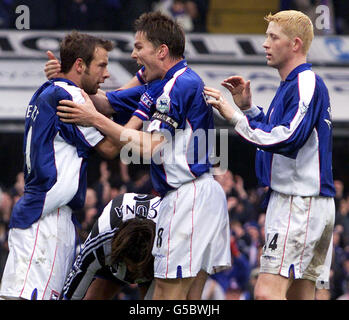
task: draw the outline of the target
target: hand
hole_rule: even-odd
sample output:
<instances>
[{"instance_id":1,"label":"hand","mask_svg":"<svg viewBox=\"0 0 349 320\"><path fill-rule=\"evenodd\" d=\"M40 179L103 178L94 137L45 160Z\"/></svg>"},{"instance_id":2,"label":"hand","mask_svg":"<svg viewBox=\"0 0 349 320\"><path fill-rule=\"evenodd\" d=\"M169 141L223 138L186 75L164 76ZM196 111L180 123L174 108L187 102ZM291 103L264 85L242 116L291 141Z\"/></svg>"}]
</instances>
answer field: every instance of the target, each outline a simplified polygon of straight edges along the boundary
<instances>
[{"instance_id":1,"label":"hand","mask_svg":"<svg viewBox=\"0 0 349 320\"><path fill-rule=\"evenodd\" d=\"M219 112L226 120L230 121L236 111L233 108L229 103L222 95L220 91L216 89L208 87L205 87L204 90L205 95L214 98L212 99L207 100L207 103L211 104L214 108L216 108Z\"/></svg>"},{"instance_id":2,"label":"hand","mask_svg":"<svg viewBox=\"0 0 349 320\"><path fill-rule=\"evenodd\" d=\"M61 69L61 64L51 51L48 51L46 52L49 60L46 62L44 70L46 76L49 80L56 77L60 77L62 76Z\"/></svg>"},{"instance_id":3,"label":"hand","mask_svg":"<svg viewBox=\"0 0 349 320\"><path fill-rule=\"evenodd\" d=\"M241 110L245 110L250 108L252 105L252 97L250 87L250 81L249 79L246 83L243 78L239 76L233 76L224 80L221 84L223 86L230 91L235 103Z\"/></svg>"},{"instance_id":4,"label":"hand","mask_svg":"<svg viewBox=\"0 0 349 320\"><path fill-rule=\"evenodd\" d=\"M94 121L96 117L100 114L96 109L93 103L88 94L81 90L83 96L86 102L82 104L78 104L70 100L63 100L59 101L60 105L56 107L58 111L57 114L62 122L67 123L71 123L78 124L84 126L93 126Z\"/></svg>"}]
</instances>

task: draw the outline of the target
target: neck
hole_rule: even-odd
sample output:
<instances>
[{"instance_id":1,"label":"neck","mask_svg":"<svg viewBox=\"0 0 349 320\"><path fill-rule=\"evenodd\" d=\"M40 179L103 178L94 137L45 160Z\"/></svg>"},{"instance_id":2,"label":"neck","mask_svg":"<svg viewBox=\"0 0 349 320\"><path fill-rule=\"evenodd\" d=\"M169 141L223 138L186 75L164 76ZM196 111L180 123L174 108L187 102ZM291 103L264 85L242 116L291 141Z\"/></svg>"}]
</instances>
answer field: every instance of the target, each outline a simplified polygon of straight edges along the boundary
<instances>
[{"instance_id":1,"label":"neck","mask_svg":"<svg viewBox=\"0 0 349 320\"><path fill-rule=\"evenodd\" d=\"M183 58L180 58L176 59L168 59L163 61L161 68L161 79L163 79L168 71L179 62L183 60Z\"/></svg>"},{"instance_id":2,"label":"neck","mask_svg":"<svg viewBox=\"0 0 349 320\"><path fill-rule=\"evenodd\" d=\"M302 56L304 55L297 57L295 57L291 60L290 60L283 66L278 69L278 71L282 81L286 81L285 80L290 73L298 66L302 64L306 63L306 56Z\"/></svg>"},{"instance_id":3,"label":"neck","mask_svg":"<svg viewBox=\"0 0 349 320\"><path fill-rule=\"evenodd\" d=\"M81 77L77 74L71 71L67 72L69 73L64 73L63 72L62 77L71 81L79 87L81 88Z\"/></svg>"}]
</instances>

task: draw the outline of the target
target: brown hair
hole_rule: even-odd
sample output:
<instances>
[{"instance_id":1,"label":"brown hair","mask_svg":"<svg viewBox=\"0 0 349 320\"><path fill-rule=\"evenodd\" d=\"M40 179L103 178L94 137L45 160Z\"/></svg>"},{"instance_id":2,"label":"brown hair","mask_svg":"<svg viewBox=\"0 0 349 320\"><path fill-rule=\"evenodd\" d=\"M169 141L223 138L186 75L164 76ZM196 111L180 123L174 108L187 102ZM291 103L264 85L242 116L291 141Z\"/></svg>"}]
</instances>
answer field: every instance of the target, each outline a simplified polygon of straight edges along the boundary
<instances>
[{"instance_id":1,"label":"brown hair","mask_svg":"<svg viewBox=\"0 0 349 320\"><path fill-rule=\"evenodd\" d=\"M273 15L271 13L264 18L268 23L273 21L281 26L284 33L292 40L297 37L301 39L303 43L303 53L307 53L310 47L312 41L314 37L313 25L309 17L303 13L299 11L293 10L284 10L277 13Z\"/></svg>"},{"instance_id":2,"label":"brown hair","mask_svg":"<svg viewBox=\"0 0 349 320\"><path fill-rule=\"evenodd\" d=\"M185 35L183 30L180 25L169 17L158 11L156 12L143 13L135 22L135 32L143 32L148 40L156 47L165 44L169 49L170 56L173 58L182 58L184 54L185 46Z\"/></svg>"},{"instance_id":3,"label":"brown hair","mask_svg":"<svg viewBox=\"0 0 349 320\"><path fill-rule=\"evenodd\" d=\"M122 223L119 230L115 235L112 242L111 259L112 264L123 261L124 257L130 260L134 263L136 270L132 275L133 279L144 277L148 279L153 279L153 263L154 259L152 255L152 249L155 236L155 223L149 219L133 218L135 219L130 219Z\"/></svg>"},{"instance_id":4,"label":"brown hair","mask_svg":"<svg viewBox=\"0 0 349 320\"><path fill-rule=\"evenodd\" d=\"M76 60L76 59L81 58L85 63L88 68L93 59L96 47L101 47L108 51L108 52L112 50L113 46L111 41L101 39L94 36L73 31L64 38L61 43L60 47L61 69L62 72L65 73L69 72Z\"/></svg>"}]
</instances>

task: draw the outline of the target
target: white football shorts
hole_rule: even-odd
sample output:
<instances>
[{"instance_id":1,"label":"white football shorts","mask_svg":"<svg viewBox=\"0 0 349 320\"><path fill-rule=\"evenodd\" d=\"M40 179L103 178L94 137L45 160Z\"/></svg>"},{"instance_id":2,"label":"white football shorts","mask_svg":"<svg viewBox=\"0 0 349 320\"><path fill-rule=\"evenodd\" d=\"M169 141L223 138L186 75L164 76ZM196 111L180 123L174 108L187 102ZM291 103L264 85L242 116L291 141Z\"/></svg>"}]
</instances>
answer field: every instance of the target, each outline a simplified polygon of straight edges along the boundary
<instances>
[{"instance_id":1,"label":"white football shorts","mask_svg":"<svg viewBox=\"0 0 349 320\"><path fill-rule=\"evenodd\" d=\"M273 191L270 199L266 214L265 229L266 239L260 261L260 272L264 273L279 274L288 278L292 271L295 279L307 279L315 282L318 288L328 288L332 253L332 242L335 213L334 199L325 197L311 197L291 196L278 193Z\"/></svg>"},{"instance_id":2,"label":"white football shorts","mask_svg":"<svg viewBox=\"0 0 349 320\"><path fill-rule=\"evenodd\" d=\"M158 221L156 227L156 235L153 248L154 262L154 277L166 279L195 277L201 269L211 274L231 266L230 239L230 232L226 198L223 190L217 181L209 174L205 174L198 178L181 186L177 189L168 193L161 202Z\"/></svg>"},{"instance_id":3,"label":"white football shorts","mask_svg":"<svg viewBox=\"0 0 349 320\"><path fill-rule=\"evenodd\" d=\"M72 221L72 213L69 207L65 206L44 215L29 228L25 229L14 228L9 230L9 253L3 275L1 284L0 297L7 299L52 300L58 299L65 280L65 278L72 265L75 253L75 248L76 236L75 227Z\"/></svg>"}]
</instances>

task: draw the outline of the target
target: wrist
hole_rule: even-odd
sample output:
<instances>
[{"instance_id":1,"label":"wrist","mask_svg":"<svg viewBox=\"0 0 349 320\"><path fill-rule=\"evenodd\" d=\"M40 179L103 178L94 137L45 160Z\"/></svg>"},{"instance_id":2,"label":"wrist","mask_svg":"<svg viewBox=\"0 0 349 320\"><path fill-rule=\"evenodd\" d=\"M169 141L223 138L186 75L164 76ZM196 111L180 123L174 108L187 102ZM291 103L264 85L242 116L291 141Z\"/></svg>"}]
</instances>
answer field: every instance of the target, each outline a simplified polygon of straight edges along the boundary
<instances>
[{"instance_id":1,"label":"wrist","mask_svg":"<svg viewBox=\"0 0 349 320\"><path fill-rule=\"evenodd\" d=\"M249 108L244 110L242 110L243 114L252 118L253 118L258 115L261 111L255 104L251 104L253 105Z\"/></svg>"},{"instance_id":2,"label":"wrist","mask_svg":"<svg viewBox=\"0 0 349 320\"><path fill-rule=\"evenodd\" d=\"M228 120L230 124L231 124L235 127L238 122L242 117L243 119L243 115L235 111L232 115Z\"/></svg>"}]
</instances>

